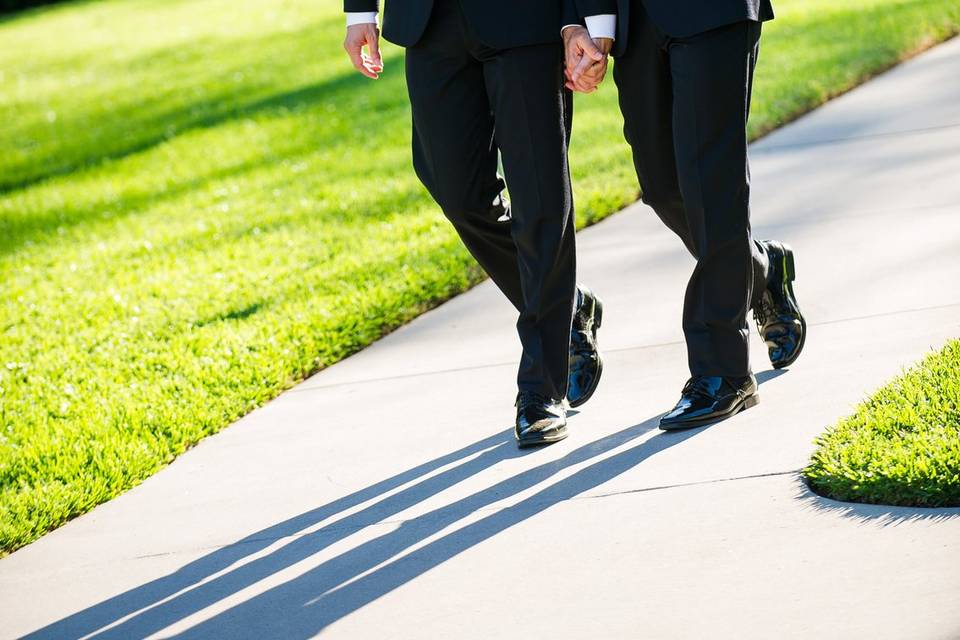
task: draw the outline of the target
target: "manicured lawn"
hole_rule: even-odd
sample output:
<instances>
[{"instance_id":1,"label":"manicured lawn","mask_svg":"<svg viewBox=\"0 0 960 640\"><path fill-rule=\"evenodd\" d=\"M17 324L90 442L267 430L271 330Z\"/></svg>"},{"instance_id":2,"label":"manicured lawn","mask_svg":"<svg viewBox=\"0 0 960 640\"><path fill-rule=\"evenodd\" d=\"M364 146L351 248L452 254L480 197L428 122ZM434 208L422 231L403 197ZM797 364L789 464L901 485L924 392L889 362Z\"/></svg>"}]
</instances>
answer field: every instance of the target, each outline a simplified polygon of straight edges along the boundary
<instances>
[{"instance_id":1,"label":"manicured lawn","mask_svg":"<svg viewBox=\"0 0 960 640\"><path fill-rule=\"evenodd\" d=\"M206 435L213 433L309 374L347 356L424 310L478 282L482 276L409 168L409 125L400 49L386 47L386 76L374 83L354 74L340 48L343 26L337 3L269 0L92 0L0 18L0 400L0 552L10 551L136 484ZM753 134L765 132L914 51L960 30L960 7L955 0L780 0L779 19L767 28L753 110ZM602 218L638 196L612 85L578 102L572 161L581 225Z\"/></svg>"},{"instance_id":2,"label":"manicured lawn","mask_svg":"<svg viewBox=\"0 0 960 640\"><path fill-rule=\"evenodd\" d=\"M879 390L857 408L854 414L842 420L818 439L818 449L804 474L810 485L817 493L839 500L880 504L926 507L960 506L960 340L955 340Z\"/></svg>"},{"instance_id":3,"label":"manicured lawn","mask_svg":"<svg viewBox=\"0 0 960 640\"><path fill-rule=\"evenodd\" d=\"M960 340L954 340L940 351L932 354L865 400L851 416L843 419L817 440L818 448L811 463L804 472L811 487L818 493L837 500L923 507L960 507Z\"/></svg>"}]
</instances>

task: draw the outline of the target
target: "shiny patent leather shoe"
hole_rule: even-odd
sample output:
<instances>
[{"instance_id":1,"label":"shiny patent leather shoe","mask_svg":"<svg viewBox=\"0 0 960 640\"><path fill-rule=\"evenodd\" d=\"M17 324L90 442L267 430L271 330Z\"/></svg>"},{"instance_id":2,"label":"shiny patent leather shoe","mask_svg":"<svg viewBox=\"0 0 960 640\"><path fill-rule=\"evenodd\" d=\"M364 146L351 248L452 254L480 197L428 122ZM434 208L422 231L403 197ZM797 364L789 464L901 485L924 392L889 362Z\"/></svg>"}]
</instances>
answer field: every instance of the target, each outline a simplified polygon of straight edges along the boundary
<instances>
[{"instance_id":1,"label":"shiny patent leather shoe","mask_svg":"<svg viewBox=\"0 0 960 640\"><path fill-rule=\"evenodd\" d=\"M768 348L768 355L774 368L779 369L791 365L799 356L804 346L807 329L806 322L800 310L791 284L796 278L793 251L788 245L773 241L765 241L770 261L771 272L768 285L760 300L752 310L758 329Z\"/></svg>"},{"instance_id":2,"label":"shiny patent leather shoe","mask_svg":"<svg viewBox=\"0 0 960 640\"><path fill-rule=\"evenodd\" d=\"M552 399L537 393L528 391L521 391L518 395L516 404L517 412L515 431L516 440L520 448L550 444L565 439L567 435L566 412L562 401Z\"/></svg>"},{"instance_id":3,"label":"shiny patent leather shoe","mask_svg":"<svg viewBox=\"0 0 960 640\"><path fill-rule=\"evenodd\" d=\"M671 430L698 427L725 419L745 409L756 405L760 399L757 393L758 386L754 375L740 378L729 378L717 376L697 376L690 379L683 388L681 398L675 407L660 419L660 429Z\"/></svg>"},{"instance_id":4,"label":"shiny patent leather shoe","mask_svg":"<svg viewBox=\"0 0 960 640\"><path fill-rule=\"evenodd\" d=\"M597 332L602 323L603 303L589 288L579 286L578 306L573 319L570 344L567 400L570 407L579 407L589 400L598 386L603 369L603 363L597 341Z\"/></svg>"}]
</instances>

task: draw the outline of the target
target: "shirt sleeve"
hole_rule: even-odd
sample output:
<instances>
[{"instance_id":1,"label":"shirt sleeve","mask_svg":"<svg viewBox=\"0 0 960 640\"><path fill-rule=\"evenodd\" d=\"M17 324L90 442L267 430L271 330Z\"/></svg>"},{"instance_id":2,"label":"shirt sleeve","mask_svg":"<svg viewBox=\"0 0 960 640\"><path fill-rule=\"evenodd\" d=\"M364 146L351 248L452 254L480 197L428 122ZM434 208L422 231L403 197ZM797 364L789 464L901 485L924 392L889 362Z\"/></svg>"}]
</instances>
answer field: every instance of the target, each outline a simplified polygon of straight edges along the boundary
<instances>
[{"instance_id":1,"label":"shirt sleeve","mask_svg":"<svg viewBox=\"0 0 960 640\"><path fill-rule=\"evenodd\" d=\"M586 26L592 38L596 39L601 38L615 39L617 14L602 14L585 17Z\"/></svg>"},{"instance_id":2,"label":"shirt sleeve","mask_svg":"<svg viewBox=\"0 0 960 640\"><path fill-rule=\"evenodd\" d=\"M615 39L617 14L600 14L602 15L587 16L585 19L586 26L591 37L595 39L602 38ZM583 25L571 24L563 26L561 32L570 27Z\"/></svg>"},{"instance_id":3,"label":"shirt sleeve","mask_svg":"<svg viewBox=\"0 0 960 640\"><path fill-rule=\"evenodd\" d=\"M378 20L378 13L374 11L375 12L346 12L346 25L347 27L359 24L369 24L371 23L376 24Z\"/></svg>"}]
</instances>

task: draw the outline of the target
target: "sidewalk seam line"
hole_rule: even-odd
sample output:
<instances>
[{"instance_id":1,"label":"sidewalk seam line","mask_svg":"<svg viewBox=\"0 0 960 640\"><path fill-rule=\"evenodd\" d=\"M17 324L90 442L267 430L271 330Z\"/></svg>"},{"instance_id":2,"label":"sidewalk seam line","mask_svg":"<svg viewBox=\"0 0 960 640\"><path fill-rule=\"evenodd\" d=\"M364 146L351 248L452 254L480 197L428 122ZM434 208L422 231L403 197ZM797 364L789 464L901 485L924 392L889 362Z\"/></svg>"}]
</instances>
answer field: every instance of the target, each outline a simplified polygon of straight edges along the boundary
<instances>
[{"instance_id":1,"label":"sidewalk seam line","mask_svg":"<svg viewBox=\"0 0 960 640\"><path fill-rule=\"evenodd\" d=\"M612 491L607 493L579 496L575 496L570 500L583 500L656 491L677 488L724 483L745 480L765 478L800 474L803 469L793 469L793 470L755 474L716 479L673 484L616 491Z\"/></svg>"},{"instance_id":2,"label":"sidewalk seam line","mask_svg":"<svg viewBox=\"0 0 960 640\"><path fill-rule=\"evenodd\" d=\"M793 475L799 474L803 469L755 474L648 487L615 491L599 494L573 496L557 503L587 500L680 488L724 483L737 481ZM315 529L282 536L245 539L234 542L191 549L162 552L131 557L135 560L148 559L179 554L222 549L237 545L268 542L274 543L288 539L292 540L317 533ZM402 525L427 515L428 514L399 519L388 519L362 524L337 527L335 523L322 527L325 534L346 530L357 532L370 527L381 525ZM475 510L473 514L493 513L509 509L516 505L508 505L501 507L488 507Z\"/></svg>"}]
</instances>

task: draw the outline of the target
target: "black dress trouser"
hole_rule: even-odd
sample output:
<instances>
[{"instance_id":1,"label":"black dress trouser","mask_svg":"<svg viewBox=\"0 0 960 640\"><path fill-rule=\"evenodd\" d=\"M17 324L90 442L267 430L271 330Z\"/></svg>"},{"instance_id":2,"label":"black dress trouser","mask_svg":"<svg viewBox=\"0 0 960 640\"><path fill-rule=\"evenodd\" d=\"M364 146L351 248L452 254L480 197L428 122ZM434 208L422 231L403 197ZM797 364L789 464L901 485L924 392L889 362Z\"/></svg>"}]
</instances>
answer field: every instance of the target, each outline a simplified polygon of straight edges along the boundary
<instances>
[{"instance_id":1,"label":"black dress trouser","mask_svg":"<svg viewBox=\"0 0 960 640\"><path fill-rule=\"evenodd\" d=\"M648 18L639 0L632 4L627 47L614 66L626 138L631 146L636 170L642 189L643 199L681 239L697 261L684 298L683 324L691 375L745 376L750 372L747 313L765 287L769 268L764 245L752 239L749 209L749 176L746 126L761 29L759 22L744 21L686 38L669 38Z\"/></svg>"},{"instance_id":2,"label":"black dress trouser","mask_svg":"<svg viewBox=\"0 0 960 640\"><path fill-rule=\"evenodd\" d=\"M497 50L484 45L472 34L457 0L437 0L423 38L406 52L406 75L413 116L413 161L418 176L454 226L468 249L520 313L517 326L523 350L517 379L519 388L561 399L566 395L570 335L576 287L574 220L567 156L572 104L562 80L563 51L559 39L554 43ZM498 221L508 212L500 196L504 186L497 173L498 149L510 191L509 222Z\"/></svg>"}]
</instances>

